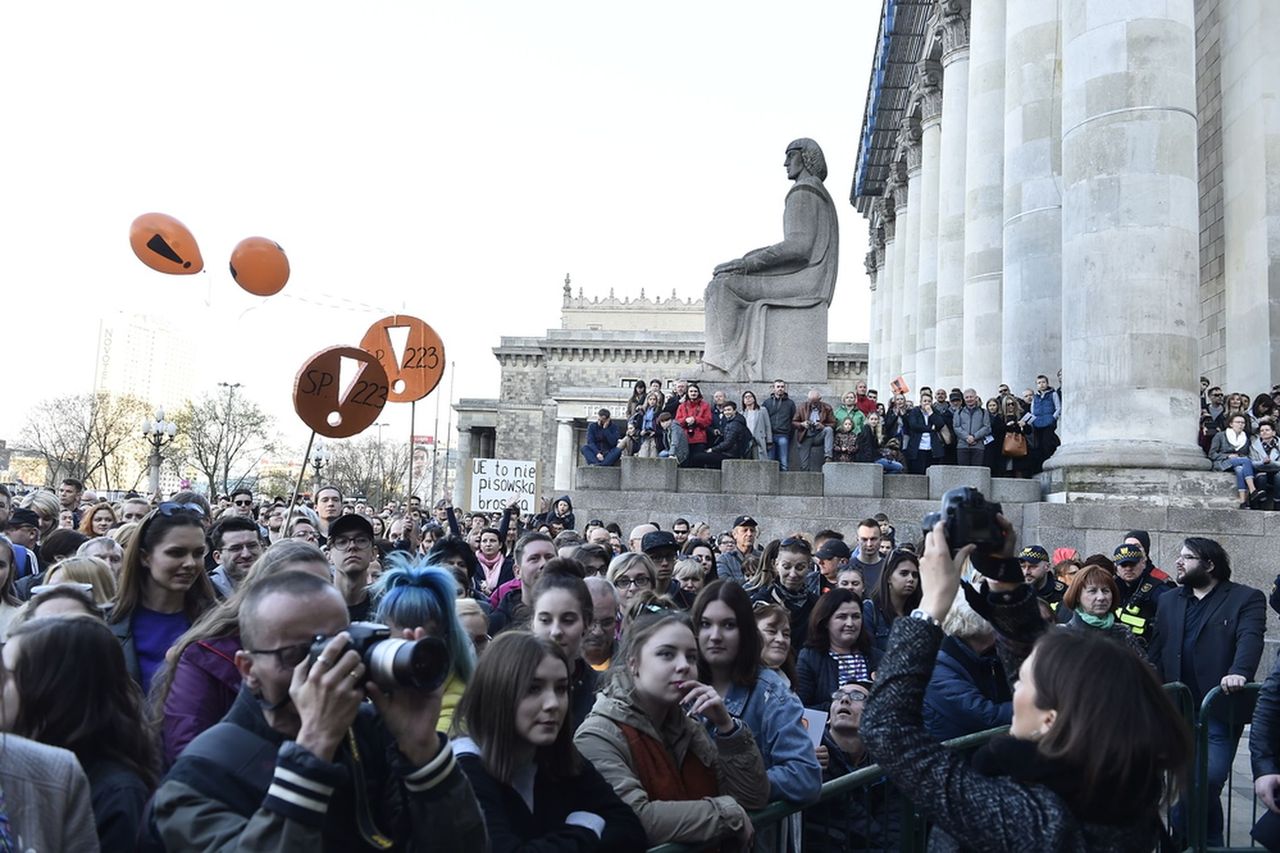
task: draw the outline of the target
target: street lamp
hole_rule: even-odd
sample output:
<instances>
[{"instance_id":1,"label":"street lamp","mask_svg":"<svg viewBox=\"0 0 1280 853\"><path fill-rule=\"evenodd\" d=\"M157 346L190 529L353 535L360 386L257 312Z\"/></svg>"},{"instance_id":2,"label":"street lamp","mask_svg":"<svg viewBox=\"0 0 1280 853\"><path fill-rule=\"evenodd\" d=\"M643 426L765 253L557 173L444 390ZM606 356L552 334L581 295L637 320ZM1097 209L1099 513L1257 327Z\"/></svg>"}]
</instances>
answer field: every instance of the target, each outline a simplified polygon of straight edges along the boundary
<instances>
[{"instance_id":1,"label":"street lamp","mask_svg":"<svg viewBox=\"0 0 1280 853\"><path fill-rule=\"evenodd\" d=\"M330 461L331 455L329 450L321 437L317 437L315 440L311 457L311 463L314 471L315 479L315 490L317 493L323 483L322 476L322 471L325 465Z\"/></svg>"},{"instance_id":2,"label":"street lamp","mask_svg":"<svg viewBox=\"0 0 1280 853\"><path fill-rule=\"evenodd\" d=\"M160 452L161 448L173 441L177 431L176 423L166 420L163 407L156 410L153 418L145 418L142 425L143 436L152 447L149 460L150 471L149 480L150 493L155 496L159 491L160 468L162 460Z\"/></svg>"}]
</instances>

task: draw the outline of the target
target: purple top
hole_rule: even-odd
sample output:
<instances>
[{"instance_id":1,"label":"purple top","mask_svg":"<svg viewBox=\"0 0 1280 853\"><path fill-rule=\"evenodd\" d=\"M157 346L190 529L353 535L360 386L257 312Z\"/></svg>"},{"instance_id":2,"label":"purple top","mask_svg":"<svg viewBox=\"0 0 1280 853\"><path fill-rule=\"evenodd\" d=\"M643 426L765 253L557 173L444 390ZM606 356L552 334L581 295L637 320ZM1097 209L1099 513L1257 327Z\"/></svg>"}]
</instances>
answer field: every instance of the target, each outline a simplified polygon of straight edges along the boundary
<instances>
[{"instance_id":1,"label":"purple top","mask_svg":"<svg viewBox=\"0 0 1280 853\"><path fill-rule=\"evenodd\" d=\"M160 613L138 606L132 616L132 633L141 675L141 684L144 694L149 692L152 680L157 670L164 665L165 653L191 625L184 612L170 613Z\"/></svg>"}]
</instances>

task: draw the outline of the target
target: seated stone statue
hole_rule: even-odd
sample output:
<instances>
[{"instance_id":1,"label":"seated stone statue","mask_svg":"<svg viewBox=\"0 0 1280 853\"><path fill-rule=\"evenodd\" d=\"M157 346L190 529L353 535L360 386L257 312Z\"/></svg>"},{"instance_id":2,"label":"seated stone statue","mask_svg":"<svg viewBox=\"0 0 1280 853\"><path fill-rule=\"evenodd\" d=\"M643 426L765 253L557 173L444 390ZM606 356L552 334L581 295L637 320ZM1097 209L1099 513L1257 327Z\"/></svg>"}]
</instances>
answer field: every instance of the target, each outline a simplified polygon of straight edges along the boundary
<instances>
[{"instance_id":1,"label":"seated stone statue","mask_svg":"<svg viewBox=\"0 0 1280 853\"><path fill-rule=\"evenodd\" d=\"M799 309L820 307L824 313L833 298L838 262L838 225L835 207L822 182L828 173L822 149L812 139L802 138L791 143L786 150L785 169L794 184L785 199L784 240L717 266L705 293L706 346L702 361L706 375L734 380L766 380L779 377L764 376L767 367L766 346L787 347L788 341L766 342L766 318L771 309ZM814 332L823 336L821 375L825 377L825 321Z\"/></svg>"}]
</instances>

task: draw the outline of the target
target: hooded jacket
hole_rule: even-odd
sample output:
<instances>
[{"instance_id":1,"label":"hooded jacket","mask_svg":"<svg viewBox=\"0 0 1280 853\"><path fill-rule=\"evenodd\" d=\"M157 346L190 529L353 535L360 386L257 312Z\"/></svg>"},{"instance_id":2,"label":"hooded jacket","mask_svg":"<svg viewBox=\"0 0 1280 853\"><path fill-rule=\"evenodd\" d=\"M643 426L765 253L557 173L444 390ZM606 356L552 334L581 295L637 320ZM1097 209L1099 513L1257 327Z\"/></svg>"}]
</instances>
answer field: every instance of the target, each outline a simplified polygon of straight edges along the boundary
<instances>
[{"instance_id":1,"label":"hooded jacket","mask_svg":"<svg viewBox=\"0 0 1280 853\"><path fill-rule=\"evenodd\" d=\"M770 785L760 752L748 727L744 723L728 736L710 736L699 722L686 717L676 705L658 727L630 701L631 680L623 671L616 671L574 738L577 748L611 785L620 798L638 814L651 846L672 842L702 844L740 831L747 820L746 810L762 808L769 801ZM635 771L628 742L619 724L627 725L663 743L680 766L690 753L716 772L719 796L689 801L651 801Z\"/></svg>"}]
</instances>

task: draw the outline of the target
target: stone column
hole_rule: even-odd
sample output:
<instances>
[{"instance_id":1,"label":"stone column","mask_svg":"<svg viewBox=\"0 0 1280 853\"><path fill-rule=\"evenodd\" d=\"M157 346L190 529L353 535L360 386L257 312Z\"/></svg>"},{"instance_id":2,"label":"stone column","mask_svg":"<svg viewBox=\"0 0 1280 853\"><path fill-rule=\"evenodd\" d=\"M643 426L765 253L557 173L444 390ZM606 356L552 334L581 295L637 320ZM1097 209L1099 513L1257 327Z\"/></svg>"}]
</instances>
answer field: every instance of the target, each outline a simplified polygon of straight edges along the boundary
<instances>
[{"instance_id":1,"label":"stone column","mask_svg":"<svg viewBox=\"0 0 1280 853\"><path fill-rule=\"evenodd\" d=\"M925 58L917 67L921 115L921 164L919 220L920 229L916 312L916 385L933 384L936 379L936 329L938 261L938 231L942 104L942 71L940 62Z\"/></svg>"},{"instance_id":2,"label":"stone column","mask_svg":"<svg viewBox=\"0 0 1280 853\"><path fill-rule=\"evenodd\" d=\"M872 238L872 250L875 255L877 271L877 289L871 306L872 320L875 324L878 345L874 372L869 368L868 382L870 387L877 387L884 372L883 365L884 342L886 334L885 319L887 314L885 304L888 293L888 270L886 269L887 257L885 242L885 226L881 219Z\"/></svg>"},{"instance_id":3,"label":"stone column","mask_svg":"<svg viewBox=\"0 0 1280 853\"><path fill-rule=\"evenodd\" d=\"M1058 0L1018 0L1007 4L1005 82L1003 286L1003 378L1016 393L1034 385L1037 373L1052 377L1061 364L1061 333L1062 219L1060 111L1061 91ZM1129 5L1115 0L1117 8Z\"/></svg>"},{"instance_id":4,"label":"stone column","mask_svg":"<svg viewBox=\"0 0 1280 853\"><path fill-rule=\"evenodd\" d=\"M556 438L554 486L557 493L570 492L573 488L573 475L577 460L577 450L574 446L574 440L573 420L569 418L556 418L557 430Z\"/></svg>"},{"instance_id":5,"label":"stone column","mask_svg":"<svg viewBox=\"0 0 1280 853\"><path fill-rule=\"evenodd\" d=\"M901 300L900 253L896 235L897 198L902 191L891 178L885 197L875 202L880 210L884 239L884 264L880 277L882 294L880 300L882 354L878 360L880 376L877 380L883 388L887 388L890 380L898 375L897 370L900 366L900 357L897 353L897 336L900 331L900 321L898 312Z\"/></svg>"},{"instance_id":6,"label":"stone column","mask_svg":"<svg viewBox=\"0 0 1280 853\"><path fill-rule=\"evenodd\" d=\"M1198 246L1197 130L1193 0L1174 0L1142 5L1140 18L1129 3L1064 0L1062 140L1064 196L1063 259L1063 319L1065 403L1062 427L1063 446L1050 461L1055 487L1066 492L1108 491L1141 495L1152 479L1160 481L1153 500L1175 502L1186 492L1169 486L1169 471L1109 474L1104 469L1208 469L1209 464L1194 442L1199 408L1197 380Z\"/></svg>"},{"instance_id":7,"label":"stone column","mask_svg":"<svg viewBox=\"0 0 1280 853\"><path fill-rule=\"evenodd\" d=\"M918 117L908 117L904 124L903 135L907 167L907 193L912 203L907 207L902 236L903 265L902 310L903 334L901 338L901 374L913 392L917 386L916 375L916 356L918 348L918 328L917 303L918 297L921 194L921 125Z\"/></svg>"},{"instance_id":8,"label":"stone column","mask_svg":"<svg viewBox=\"0 0 1280 853\"><path fill-rule=\"evenodd\" d=\"M969 51L968 32L969 0L946 0L943 4L942 54L941 63L943 74L937 267L935 380L952 387L962 386L966 351L964 329L965 196L967 121L969 89Z\"/></svg>"},{"instance_id":9,"label":"stone column","mask_svg":"<svg viewBox=\"0 0 1280 853\"><path fill-rule=\"evenodd\" d=\"M460 423L457 427L457 445L458 453L455 469L453 473L452 498L455 507L467 507L471 480L471 464L474 454L473 439L474 435L469 424L464 426Z\"/></svg>"},{"instance_id":10,"label":"stone column","mask_svg":"<svg viewBox=\"0 0 1280 853\"><path fill-rule=\"evenodd\" d=\"M894 166L897 172L894 196L896 232L893 265L893 295L891 304L886 303L891 315L893 334L887 375L890 381L903 374L907 324L906 315L906 262L908 221L910 217L909 196L910 187L906 180L906 163L905 157Z\"/></svg>"},{"instance_id":11,"label":"stone column","mask_svg":"<svg viewBox=\"0 0 1280 853\"><path fill-rule=\"evenodd\" d=\"M972 0L970 23L970 57L967 138L965 157L964 296L963 336L965 353L963 386L975 388L984 399L993 395L1002 379L1002 306L1005 44L1005 0Z\"/></svg>"},{"instance_id":12,"label":"stone column","mask_svg":"<svg viewBox=\"0 0 1280 853\"><path fill-rule=\"evenodd\" d=\"M867 376L873 376L876 356L879 349L881 331L876 310L879 302L878 285L878 270L873 233L872 240L872 248L865 254L864 263L869 281L868 339L868 351ZM873 232L878 231L877 227L873 228Z\"/></svg>"},{"instance_id":13,"label":"stone column","mask_svg":"<svg viewBox=\"0 0 1280 853\"><path fill-rule=\"evenodd\" d=\"M1222 174L1223 206L1221 226L1225 259L1225 330L1227 345L1248 356L1226 358L1226 376L1210 378L1232 389L1263 391L1280 379L1280 346L1274 342L1280 335L1280 114L1274 106L1280 101L1280 53L1276 49L1280 33L1276 5L1268 0L1234 0L1221 5Z\"/></svg>"}]
</instances>

